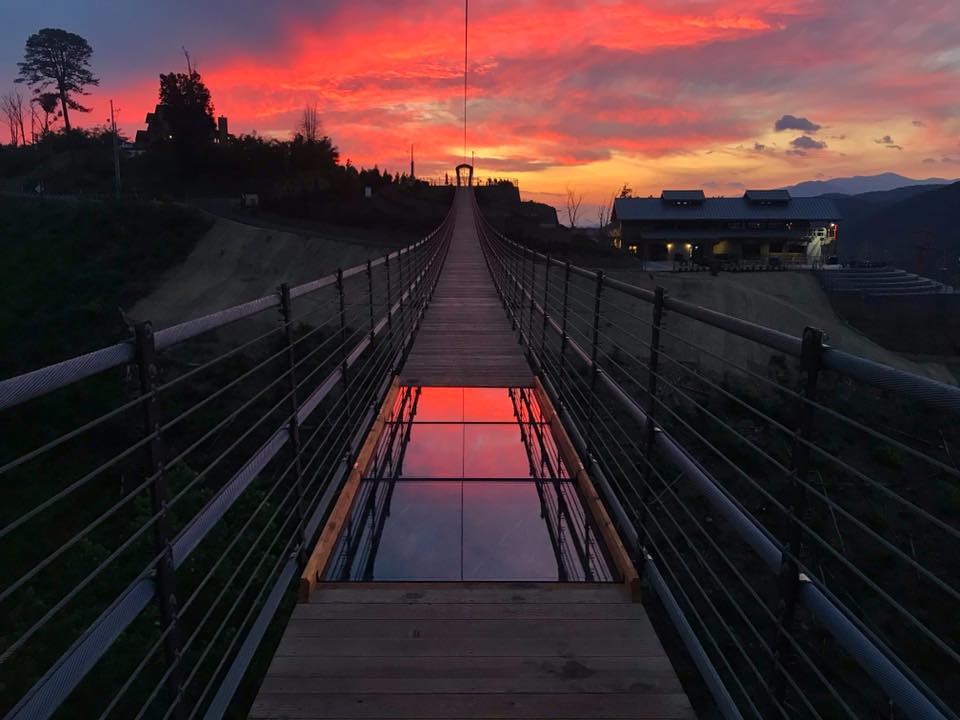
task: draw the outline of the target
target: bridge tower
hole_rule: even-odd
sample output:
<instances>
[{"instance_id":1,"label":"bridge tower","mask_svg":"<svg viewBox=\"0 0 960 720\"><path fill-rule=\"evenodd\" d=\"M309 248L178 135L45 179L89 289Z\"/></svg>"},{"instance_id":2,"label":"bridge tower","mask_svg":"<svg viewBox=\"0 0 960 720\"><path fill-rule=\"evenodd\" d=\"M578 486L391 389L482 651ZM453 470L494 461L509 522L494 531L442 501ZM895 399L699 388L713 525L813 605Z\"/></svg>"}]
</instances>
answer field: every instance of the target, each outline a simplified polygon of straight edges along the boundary
<instances>
[{"instance_id":1,"label":"bridge tower","mask_svg":"<svg viewBox=\"0 0 960 720\"><path fill-rule=\"evenodd\" d=\"M457 181L457 186L473 186L473 166L468 163L462 163L456 167ZM466 172L466 177L463 176Z\"/></svg>"}]
</instances>

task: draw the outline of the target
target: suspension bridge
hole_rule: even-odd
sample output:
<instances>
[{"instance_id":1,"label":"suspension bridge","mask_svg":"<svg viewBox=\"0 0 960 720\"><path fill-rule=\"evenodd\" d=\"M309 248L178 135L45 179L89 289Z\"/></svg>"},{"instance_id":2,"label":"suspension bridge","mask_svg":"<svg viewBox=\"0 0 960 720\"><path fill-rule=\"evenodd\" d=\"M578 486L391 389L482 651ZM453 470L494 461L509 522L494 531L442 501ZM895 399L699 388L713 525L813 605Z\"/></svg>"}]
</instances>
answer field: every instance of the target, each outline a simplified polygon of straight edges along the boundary
<instances>
[{"instance_id":1,"label":"suspension bridge","mask_svg":"<svg viewBox=\"0 0 960 720\"><path fill-rule=\"evenodd\" d=\"M352 717L957 718L960 696L958 445L959 389L833 349L813 326L786 334L570 263L513 241L487 223L467 185L459 188L445 222L421 241L361 265L166 329L138 322L123 342L0 382L3 571L0 696L6 717L341 718ZM769 364L738 364L713 349L728 343L763 348Z\"/></svg>"}]
</instances>

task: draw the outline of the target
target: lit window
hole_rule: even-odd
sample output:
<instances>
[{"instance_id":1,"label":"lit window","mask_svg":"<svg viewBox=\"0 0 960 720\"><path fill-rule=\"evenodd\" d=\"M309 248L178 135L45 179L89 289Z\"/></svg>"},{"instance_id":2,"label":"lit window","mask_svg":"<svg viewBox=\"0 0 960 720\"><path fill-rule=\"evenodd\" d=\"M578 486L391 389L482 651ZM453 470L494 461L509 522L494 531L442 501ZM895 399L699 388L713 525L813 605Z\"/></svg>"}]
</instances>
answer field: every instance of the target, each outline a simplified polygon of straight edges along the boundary
<instances>
[{"instance_id":1,"label":"lit window","mask_svg":"<svg viewBox=\"0 0 960 720\"><path fill-rule=\"evenodd\" d=\"M638 250L638 246L634 244L632 244L628 246L628 250L630 253L637 254Z\"/></svg>"}]
</instances>

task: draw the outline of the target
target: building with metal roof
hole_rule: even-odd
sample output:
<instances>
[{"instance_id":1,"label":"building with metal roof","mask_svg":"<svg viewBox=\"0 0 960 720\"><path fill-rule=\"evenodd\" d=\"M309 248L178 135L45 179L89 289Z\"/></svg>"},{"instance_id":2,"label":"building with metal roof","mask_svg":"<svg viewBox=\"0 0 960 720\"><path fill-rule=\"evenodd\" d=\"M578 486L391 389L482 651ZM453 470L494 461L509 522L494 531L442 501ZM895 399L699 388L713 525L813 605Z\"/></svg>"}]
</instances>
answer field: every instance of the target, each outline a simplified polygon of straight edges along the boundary
<instances>
[{"instance_id":1,"label":"building with metal roof","mask_svg":"<svg viewBox=\"0 0 960 720\"><path fill-rule=\"evenodd\" d=\"M692 260L704 262L714 259L722 261L777 264L818 262L822 255L829 254L829 246L836 239L841 216L834 203L828 198L792 198L786 189L770 190L747 190L742 197L706 197L702 190L664 190L660 198L616 198L613 212L614 244L651 260Z\"/></svg>"}]
</instances>

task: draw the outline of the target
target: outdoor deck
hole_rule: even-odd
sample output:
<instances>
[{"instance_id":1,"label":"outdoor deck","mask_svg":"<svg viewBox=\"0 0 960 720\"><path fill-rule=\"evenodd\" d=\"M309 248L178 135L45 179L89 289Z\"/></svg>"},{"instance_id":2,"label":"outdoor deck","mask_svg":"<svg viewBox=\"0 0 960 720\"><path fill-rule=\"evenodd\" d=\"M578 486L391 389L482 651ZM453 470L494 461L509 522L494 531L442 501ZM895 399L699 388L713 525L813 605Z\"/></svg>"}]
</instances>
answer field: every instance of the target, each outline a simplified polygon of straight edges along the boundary
<instances>
[{"instance_id":1,"label":"outdoor deck","mask_svg":"<svg viewBox=\"0 0 960 720\"><path fill-rule=\"evenodd\" d=\"M532 385L532 373L491 279L477 236L471 188L458 188L455 200L456 221L450 247L435 292L400 376L400 384L428 386L516 387Z\"/></svg>"}]
</instances>

